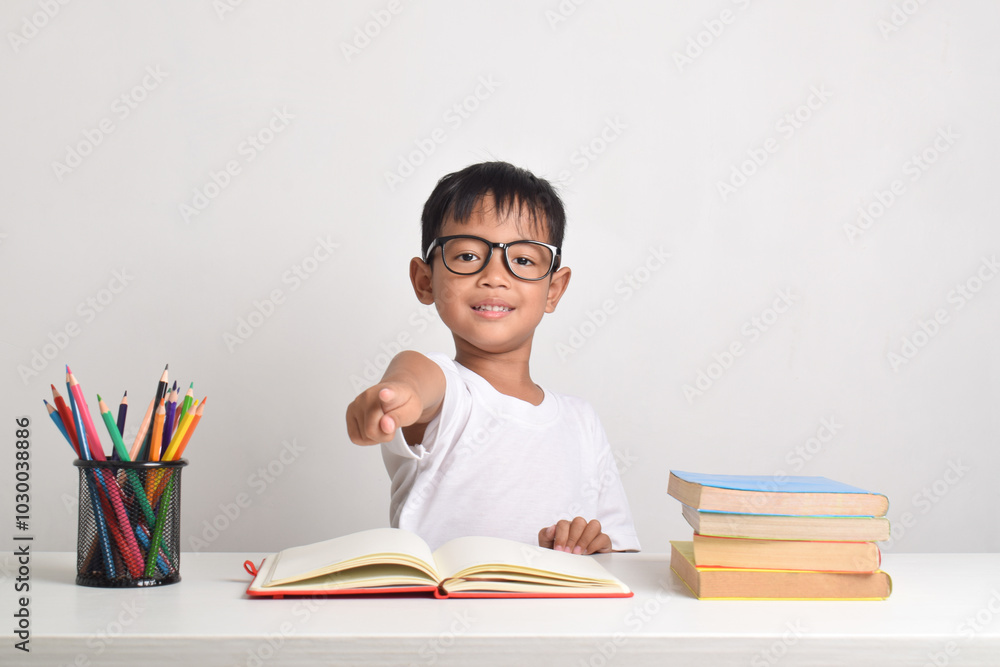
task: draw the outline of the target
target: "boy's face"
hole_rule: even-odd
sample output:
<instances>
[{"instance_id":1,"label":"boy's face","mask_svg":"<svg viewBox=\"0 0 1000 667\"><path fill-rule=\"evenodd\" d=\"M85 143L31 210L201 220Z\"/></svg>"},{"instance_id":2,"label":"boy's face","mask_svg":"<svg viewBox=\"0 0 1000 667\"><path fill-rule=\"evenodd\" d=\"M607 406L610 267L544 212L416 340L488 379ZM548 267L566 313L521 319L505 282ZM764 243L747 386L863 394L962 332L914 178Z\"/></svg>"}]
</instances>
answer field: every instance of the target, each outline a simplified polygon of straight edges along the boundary
<instances>
[{"instance_id":1,"label":"boy's face","mask_svg":"<svg viewBox=\"0 0 1000 667\"><path fill-rule=\"evenodd\" d=\"M553 312L568 284L571 271L565 266L540 281L525 281L514 276L506 266L503 249L495 248L485 269L473 275L458 275L448 270L442 261L440 249L434 249L427 263L418 258L411 260L410 273L415 292L422 303L434 303L443 321L453 333L459 358L467 355L529 353L533 334L544 313ZM546 230L533 227L529 216L519 211L516 206L501 217L495 210L492 197L488 195L464 224L446 218L439 236L472 235L491 241L503 243L522 240L548 242Z\"/></svg>"}]
</instances>

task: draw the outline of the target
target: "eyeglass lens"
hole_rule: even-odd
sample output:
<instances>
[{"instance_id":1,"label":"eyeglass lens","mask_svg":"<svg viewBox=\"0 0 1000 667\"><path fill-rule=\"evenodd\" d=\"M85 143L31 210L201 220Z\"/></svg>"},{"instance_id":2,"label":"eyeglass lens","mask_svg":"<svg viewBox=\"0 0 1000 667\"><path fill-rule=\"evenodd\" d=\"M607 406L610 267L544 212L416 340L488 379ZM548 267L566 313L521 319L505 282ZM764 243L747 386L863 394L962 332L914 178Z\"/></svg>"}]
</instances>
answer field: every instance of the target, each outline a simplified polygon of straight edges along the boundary
<instances>
[{"instance_id":1,"label":"eyeglass lens","mask_svg":"<svg viewBox=\"0 0 1000 667\"><path fill-rule=\"evenodd\" d=\"M537 280L546 276L552 265L552 251L544 245L530 241L516 241L505 247L508 267L515 276L528 280ZM457 238L446 241L442 248L442 257L447 268L452 272L464 275L472 274L481 270L490 255L491 246L482 240L473 238Z\"/></svg>"}]
</instances>

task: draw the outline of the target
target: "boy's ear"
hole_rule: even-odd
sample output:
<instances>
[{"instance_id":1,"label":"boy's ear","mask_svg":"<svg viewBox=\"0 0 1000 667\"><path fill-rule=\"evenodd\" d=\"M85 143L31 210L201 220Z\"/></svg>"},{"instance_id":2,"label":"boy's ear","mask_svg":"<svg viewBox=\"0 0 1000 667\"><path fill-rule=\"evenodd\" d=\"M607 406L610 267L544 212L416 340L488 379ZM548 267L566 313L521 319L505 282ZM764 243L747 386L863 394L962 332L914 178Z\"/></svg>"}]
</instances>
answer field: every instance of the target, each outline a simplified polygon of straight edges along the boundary
<instances>
[{"instance_id":1,"label":"boy's ear","mask_svg":"<svg viewBox=\"0 0 1000 667\"><path fill-rule=\"evenodd\" d=\"M434 303L434 299L431 276L431 267L419 257L415 257L411 259L409 269L411 283L418 299L422 304L429 305Z\"/></svg>"},{"instance_id":2,"label":"boy's ear","mask_svg":"<svg viewBox=\"0 0 1000 667\"><path fill-rule=\"evenodd\" d=\"M571 276L571 271L569 267L562 267L553 273L549 285L545 311L546 313L550 313L554 312L558 303L568 286Z\"/></svg>"}]
</instances>

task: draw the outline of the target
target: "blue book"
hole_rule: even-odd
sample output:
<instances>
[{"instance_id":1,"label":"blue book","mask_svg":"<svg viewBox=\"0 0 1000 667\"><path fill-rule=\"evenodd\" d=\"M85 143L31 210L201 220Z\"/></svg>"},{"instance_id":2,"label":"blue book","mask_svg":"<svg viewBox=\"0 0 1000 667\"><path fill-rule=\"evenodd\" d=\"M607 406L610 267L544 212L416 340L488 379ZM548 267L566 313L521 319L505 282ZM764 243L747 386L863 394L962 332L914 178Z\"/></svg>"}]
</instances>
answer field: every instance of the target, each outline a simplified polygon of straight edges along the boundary
<instances>
[{"instance_id":1,"label":"blue book","mask_svg":"<svg viewBox=\"0 0 1000 667\"><path fill-rule=\"evenodd\" d=\"M859 516L884 517L888 509L888 500L886 496L823 477L810 476L722 475L696 473L671 470L667 492L686 505L703 512L715 512L807 516Z\"/></svg>"}]
</instances>

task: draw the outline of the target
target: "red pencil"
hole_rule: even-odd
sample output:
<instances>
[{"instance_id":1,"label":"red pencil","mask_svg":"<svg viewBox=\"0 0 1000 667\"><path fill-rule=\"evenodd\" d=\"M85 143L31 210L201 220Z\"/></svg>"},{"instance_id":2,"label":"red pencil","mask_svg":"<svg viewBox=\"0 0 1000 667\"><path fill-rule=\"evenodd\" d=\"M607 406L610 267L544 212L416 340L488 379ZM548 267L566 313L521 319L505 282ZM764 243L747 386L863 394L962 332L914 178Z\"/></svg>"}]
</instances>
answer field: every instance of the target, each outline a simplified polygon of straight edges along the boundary
<instances>
[{"instance_id":1,"label":"red pencil","mask_svg":"<svg viewBox=\"0 0 1000 667\"><path fill-rule=\"evenodd\" d=\"M55 388L53 384L50 384L56 409L60 416L66 429L78 458L80 458L80 454L79 445L71 409Z\"/></svg>"},{"instance_id":2,"label":"red pencil","mask_svg":"<svg viewBox=\"0 0 1000 667\"><path fill-rule=\"evenodd\" d=\"M78 382L67 365L67 383L78 405L79 411L87 437L88 445L94 459L100 461L105 461L106 457L100 442L97 431L95 427L81 389Z\"/></svg>"}]
</instances>

